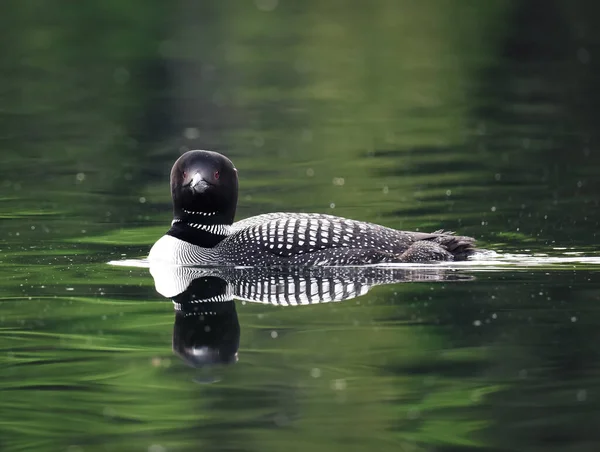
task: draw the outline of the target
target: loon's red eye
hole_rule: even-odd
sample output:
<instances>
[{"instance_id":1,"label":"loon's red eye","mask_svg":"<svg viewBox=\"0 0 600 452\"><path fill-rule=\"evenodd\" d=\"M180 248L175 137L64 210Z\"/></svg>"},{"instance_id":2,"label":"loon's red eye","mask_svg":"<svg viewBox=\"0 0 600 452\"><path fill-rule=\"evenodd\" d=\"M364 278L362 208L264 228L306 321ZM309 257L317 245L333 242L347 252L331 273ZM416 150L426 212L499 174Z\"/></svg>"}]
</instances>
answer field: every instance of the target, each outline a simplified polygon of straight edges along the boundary
<instances>
[{"instance_id":1,"label":"loon's red eye","mask_svg":"<svg viewBox=\"0 0 600 452\"><path fill-rule=\"evenodd\" d=\"M186 179L187 177L187 172L184 171L182 175L183 179Z\"/></svg>"},{"instance_id":2,"label":"loon's red eye","mask_svg":"<svg viewBox=\"0 0 600 452\"><path fill-rule=\"evenodd\" d=\"M214 176L214 177L217 181L220 177L220 173L219 171L215 171Z\"/></svg>"}]
</instances>

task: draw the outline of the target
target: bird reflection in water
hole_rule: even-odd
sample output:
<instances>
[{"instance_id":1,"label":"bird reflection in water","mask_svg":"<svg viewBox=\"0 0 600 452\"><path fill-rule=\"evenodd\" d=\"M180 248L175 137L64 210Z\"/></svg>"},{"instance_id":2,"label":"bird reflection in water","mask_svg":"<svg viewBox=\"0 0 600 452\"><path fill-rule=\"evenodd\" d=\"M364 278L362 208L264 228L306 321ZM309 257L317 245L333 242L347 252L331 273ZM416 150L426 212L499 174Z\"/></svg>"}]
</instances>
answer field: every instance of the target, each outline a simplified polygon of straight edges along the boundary
<instances>
[{"instance_id":1,"label":"bird reflection in water","mask_svg":"<svg viewBox=\"0 0 600 452\"><path fill-rule=\"evenodd\" d=\"M365 295L372 286L406 282L431 282L473 279L450 268L436 267L403 268L374 266L364 267L347 267L281 268L180 267L151 265L150 270L157 290L161 295L172 299L176 313L173 336L173 351L190 365L198 368L221 364L237 363L240 338L240 328L234 300L239 300L281 306L299 306L330 302L338 302Z\"/></svg>"},{"instance_id":2,"label":"bird reflection in water","mask_svg":"<svg viewBox=\"0 0 600 452\"><path fill-rule=\"evenodd\" d=\"M200 276L190 282L189 286L184 292L172 297L175 309L175 321L173 335L173 351L191 365L195 367L200 367L217 364L229 364L237 361L237 352L239 347L240 329L235 303L231 297L226 298L227 284L225 280L215 276Z\"/></svg>"}]
</instances>

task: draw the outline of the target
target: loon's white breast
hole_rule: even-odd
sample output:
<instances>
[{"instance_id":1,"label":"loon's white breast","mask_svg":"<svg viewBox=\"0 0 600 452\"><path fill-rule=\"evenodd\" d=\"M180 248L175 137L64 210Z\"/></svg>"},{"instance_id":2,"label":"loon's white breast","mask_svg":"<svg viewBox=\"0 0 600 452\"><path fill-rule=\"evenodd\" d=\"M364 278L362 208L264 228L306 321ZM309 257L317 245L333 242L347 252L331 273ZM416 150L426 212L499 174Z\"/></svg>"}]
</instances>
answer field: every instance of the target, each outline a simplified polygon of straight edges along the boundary
<instances>
[{"instance_id":1,"label":"loon's white breast","mask_svg":"<svg viewBox=\"0 0 600 452\"><path fill-rule=\"evenodd\" d=\"M185 241L169 235L164 235L154 244L149 253L148 260L152 263L156 263L187 266L194 265L205 265L210 263L214 259L215 255L214 249L210 248L205 248L191 244Z\"/></svg>"}]
</instances>

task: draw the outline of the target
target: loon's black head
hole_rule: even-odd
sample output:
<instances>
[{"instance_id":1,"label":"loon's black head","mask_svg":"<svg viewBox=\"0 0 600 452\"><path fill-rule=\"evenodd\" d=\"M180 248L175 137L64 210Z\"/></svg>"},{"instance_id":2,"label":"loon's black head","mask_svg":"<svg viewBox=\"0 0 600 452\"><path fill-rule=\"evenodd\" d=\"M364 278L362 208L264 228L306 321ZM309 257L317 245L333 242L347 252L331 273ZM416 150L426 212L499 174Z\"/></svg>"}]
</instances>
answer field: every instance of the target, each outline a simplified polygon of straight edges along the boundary
<instances>
[{"instance_id":1,"label":"loon's black head","mask_svg":"<svg viewBox=\"0 0 600 452\"><path fill-rule=\"evenodd\" d=\"M233 223L237 204L238 190L238 182L237 171L231 161L226 157L216 152L201 150L195 150L184 153L175 163L171 171L170 181L175 219L184 222L211 225L222 224L229 225Z\"/></svg>"}]
</instances>

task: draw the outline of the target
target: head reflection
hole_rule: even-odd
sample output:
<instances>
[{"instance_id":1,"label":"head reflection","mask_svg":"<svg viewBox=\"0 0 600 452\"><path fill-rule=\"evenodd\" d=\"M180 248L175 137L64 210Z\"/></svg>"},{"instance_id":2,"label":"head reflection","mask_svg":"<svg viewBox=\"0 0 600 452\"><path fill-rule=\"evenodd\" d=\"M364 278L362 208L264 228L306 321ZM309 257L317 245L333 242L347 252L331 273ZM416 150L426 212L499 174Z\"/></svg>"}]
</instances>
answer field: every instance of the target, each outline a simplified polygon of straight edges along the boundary
<instances>
[{"instance_id":1,"label":"head reflection","mask_svg":"<svg viewBox=\"0 0 600 452\"><path fill-rule=\"evenodd\" d=\"M219 277L203 276L192 280L185 291L172 298L174 303L175 311L175 319L173 335L173 351L182 358L185 362L194 367L201 367L219 364L231 364L237 360L237 353L239 346L240 328L234 301L227 296L227 282Z\"/></svg>"}]
</instances>

